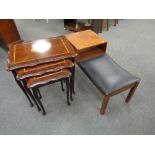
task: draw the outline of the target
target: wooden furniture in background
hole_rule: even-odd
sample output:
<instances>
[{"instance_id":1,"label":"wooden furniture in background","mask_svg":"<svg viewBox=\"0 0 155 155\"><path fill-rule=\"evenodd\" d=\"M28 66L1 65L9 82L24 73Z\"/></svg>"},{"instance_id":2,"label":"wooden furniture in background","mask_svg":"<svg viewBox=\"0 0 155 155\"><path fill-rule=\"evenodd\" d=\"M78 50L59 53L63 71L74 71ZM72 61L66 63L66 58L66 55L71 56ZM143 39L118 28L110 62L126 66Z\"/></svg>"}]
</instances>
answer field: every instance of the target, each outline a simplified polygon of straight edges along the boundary
<instances>
[{"instance_id":1,"label":"wooden furniture in background","mask_svg":"<svg viewBox=\"0 0 155 155\"><path fill-rule=\"evenodd\" d=\"M69 34L65 36L71 44L72 44L76 51L77 55L76 60L77 62L86 60L92 58L100 56L104 54L106 50L107 44L107 40L101 37L91 30L85 30L87 31L78 32L70 34Z\"/></svg>"},{"instance_id":2,"label":"wooden furniture in background","mask_svg":"<svg viewBox=\"0 0 155 155\"><path fill-rule=\"evenodd\" d=\"M103 20L101 19L93 19L91 23L91 30L92 30L97 33L101 33L102 32L103 24Z\"/></svg>"},{"instance_id":3,"label":"wooden furniture in background","mask_svg":"<svg viewBox=\"0 0 155 155\"><path fill-rule=\"evenodd\" d=\"M118 23L118 19L114 19L114 25L115 27ZM109 19L105 20L107 21L107 32L109 29Z\"/></svg>"},{"instance_id":4,"label":"wooden furniture in background","mask_svg":"<svg viewBox=\"0 0 155 155\"><path fill-rule=\"evenodd\" d=\"M15 42L21 40L18 30L15 23L13 19L0 19L0 34L5 43L6 44L8 45L12 43L13 42Z\"/></svg>"},{"instance_id":5,"label":"wooden furniture in background","mask_svg":"<svg viewBox=\"0 0 155 155\"><path fill-rule=\"evenodd\" d=\"M105 23L104 24L104 19L102 19L102 31L104 31L104 27Z\"/></svg>"},{"instance_id":6,"label":"wooden furniture in background","mask_svg":"<svg viewBox=\"0 0 155 155\"><path fill-rule=\"evenodd\" d=\"M64 19L64 28L71 31L77 32L87 30L91 28L90 26L86 26L78 24L78 29L76 26L77 22L78 23L77 19Z\"/></svg>"}]
</instances>

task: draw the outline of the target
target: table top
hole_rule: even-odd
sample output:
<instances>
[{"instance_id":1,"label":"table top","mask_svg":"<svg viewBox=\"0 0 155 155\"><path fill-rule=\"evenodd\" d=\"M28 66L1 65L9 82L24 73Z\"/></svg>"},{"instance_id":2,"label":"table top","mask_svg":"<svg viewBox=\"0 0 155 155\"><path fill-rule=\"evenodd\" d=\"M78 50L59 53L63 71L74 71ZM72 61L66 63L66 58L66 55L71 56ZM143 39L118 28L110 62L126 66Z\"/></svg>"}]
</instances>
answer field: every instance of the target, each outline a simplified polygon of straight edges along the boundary
<instances>
[{"instance_id":1,"label":"table top","mask_svg":"<svg viewBox=\"0 0 155 155\"><path fill-rule=\"evenodd\" d=\"M70 34L65 35L65 36L70 43L77 49L75 50L81 50L92 47L105 43L107 43L107 40L103 38L102 38L97 34L91 30L85 30L87 31L83 31Z\"/></svg>"},{"instance_id":2,"label":"table top","mask_svg":"<svg viewBox=\"0 0 155 155\"><path fill-rule=\"evenodd\" d=\"M33 66L44 63L48 62L52 62L69 58L77 56L73 48L64 36L58 36L60 37L56 37L47 39L43 39L30 42L26 42L10 46L8 57L8 70L12 70L24 67Z\"/></svg>"}]
</instances>

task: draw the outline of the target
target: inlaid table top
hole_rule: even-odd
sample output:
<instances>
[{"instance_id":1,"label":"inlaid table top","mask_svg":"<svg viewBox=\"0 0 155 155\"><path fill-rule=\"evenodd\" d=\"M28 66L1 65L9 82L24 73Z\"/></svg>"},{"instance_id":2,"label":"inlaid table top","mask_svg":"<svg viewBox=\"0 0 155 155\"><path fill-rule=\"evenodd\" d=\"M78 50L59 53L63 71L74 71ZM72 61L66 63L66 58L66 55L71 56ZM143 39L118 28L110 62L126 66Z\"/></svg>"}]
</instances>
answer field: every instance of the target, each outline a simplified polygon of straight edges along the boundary
<instances>
[{"instance_id":1,"label":"inlaid table top","mask_svg":"<svg viewBox=\"0 0 155 155\"><path fill-rule=\"evenodd\" d=\"M69 34L65 35L65 36L69 42L77 49L75 50L80 50L88 48L99 45L105 43L107 43L107 40L103 38L102 38L97 34L91 30L85 30L87 31L83 31Z\"/></svg>"},{"instance_id":2,"label":"inlaid table top","mask_svg":"<svg viewBox=\"0 0 155 155\"><path fill-rule=\"evenodd\" d=\"M44 63L48 62L52 62L68 58L71 58L76 56L76 54L73 48L64 36L58 36L60 37L56 37L47 39L38 40L30 42L26 42L10 46L8 57L8 70L12 70L24 67L33 66Z\"/></svg>"}]
</instances>

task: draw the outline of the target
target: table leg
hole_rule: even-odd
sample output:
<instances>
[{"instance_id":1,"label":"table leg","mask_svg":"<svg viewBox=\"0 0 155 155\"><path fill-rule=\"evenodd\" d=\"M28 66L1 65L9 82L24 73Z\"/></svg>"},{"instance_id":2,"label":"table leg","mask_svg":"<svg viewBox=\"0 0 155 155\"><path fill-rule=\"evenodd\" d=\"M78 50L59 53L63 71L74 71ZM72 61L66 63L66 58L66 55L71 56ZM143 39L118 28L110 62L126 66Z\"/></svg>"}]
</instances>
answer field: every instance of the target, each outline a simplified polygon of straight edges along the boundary
<instances>
[{"instance_id":1,"label":"table leg","mask_svg":"<svg viewBox=\"0 0 155 155\"><path fill-rule=\"evenodd\" d=\"M34 105L31 100L29 96L26 91L21 82L16 79L16 72L14 71L12 71L14 78L16 82L23 92L29 101L30 102L30 106L33 107Z\"/></svg>"},{"instance_id":2,"label":"table leg","mask_svg":"<svg viewBox=\"0 0 155 155\"><path fill-rule=\"evenodd\" d=\"M28 87L27 88L26 81L24 80L22 80L23 85L26 91L32 99L37 107L38 111L40 111L41 110L39 106L37 101L36 100L36 99L33 95ZM38 92L38 89L37 90Z\"/></svg>"}]
</instances>

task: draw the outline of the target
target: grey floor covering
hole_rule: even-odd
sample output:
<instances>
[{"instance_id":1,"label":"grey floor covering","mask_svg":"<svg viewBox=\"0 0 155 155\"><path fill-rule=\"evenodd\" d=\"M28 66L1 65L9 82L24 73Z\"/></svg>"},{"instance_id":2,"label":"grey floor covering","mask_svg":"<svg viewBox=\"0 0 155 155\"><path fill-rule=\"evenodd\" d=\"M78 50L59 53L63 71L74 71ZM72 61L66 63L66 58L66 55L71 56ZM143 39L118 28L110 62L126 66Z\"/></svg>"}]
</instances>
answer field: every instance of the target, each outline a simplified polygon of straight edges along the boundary
<instances>
[{"instance_id":1,"label":"grey floor covering","mask_svg":"<svg viewBox=\"0 0 155 155\"><path fill-rule=\"evenodd\" d=\"M74 97L74 101L69 108L66 104L66 98L65 93L61 92L59 83L40 88L43 96L43 102L47 112L47 116L42 116L41 113L38 113L35 108L30 108L27 99L16 84L11 73L5 70L7 56L7 52L0 48L0 134L155 134L155 20L120 20L118 25L115 28L111 23L109 32L105 31L100 35L108 39L109 40L107 51L112 58L122 66L129 71L142 79L140 85L133 98L129 104L125 104L124 100L127 94L127 91L119 95L112 97L108 105L107 111L106 115L102 116L99 113L99 109L101 104L102 98L101 94L78 67L76 67L76 78L75 82L76 94ZM22 38L27 41L37 39L50 37L70 33L69 31L63 29L63 20L51 20L48 25L45 20L32 22L32 20L16 20L16 23Z\"/></svg>"}]
</instances>

